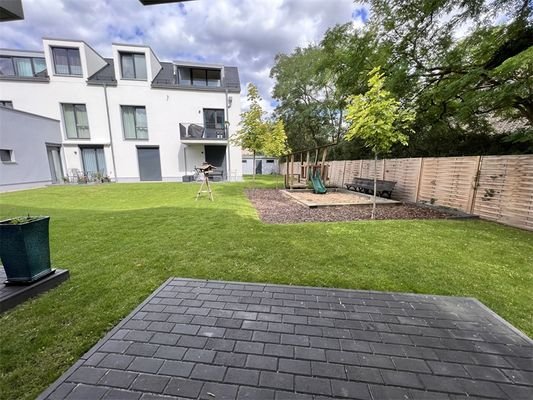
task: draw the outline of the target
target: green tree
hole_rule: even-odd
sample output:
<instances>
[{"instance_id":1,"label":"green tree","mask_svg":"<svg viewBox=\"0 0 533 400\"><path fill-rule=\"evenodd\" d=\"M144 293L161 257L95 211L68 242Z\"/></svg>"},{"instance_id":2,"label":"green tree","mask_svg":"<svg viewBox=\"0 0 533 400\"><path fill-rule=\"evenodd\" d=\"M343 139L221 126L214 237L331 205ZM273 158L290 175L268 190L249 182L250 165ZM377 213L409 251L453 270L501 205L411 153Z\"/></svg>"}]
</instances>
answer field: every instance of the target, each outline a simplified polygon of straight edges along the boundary
<instances>
[{"instance_id":1,"label":"green tree","mask_svg":"<svg viewBox=\"0 0 533 400\"><path fill-rule=\"evenodd\" d=\"M285 130L283 121L280 119L268 123L269 127L268 133L265 137L262 148L262 152L264 155L279 158L283 155L287 154L290 150L287 144L287 136ZM280 175L279 162L278 163L278 175ZM276 189L278 184L277 177L276 178Z\"/></svg>"},{"instance_id":2,"label":"green tree","mask_svg":"<svg viewBox=\"0 0 533 400\"><path fill-rule=\"evenodd\" d=\"M384 89L384 77L378 66L369 73L368 85L370 89L364 94L350 96L346 116L349 126L345 137L347 141L357 138L362 139L366 147L370 148L374 154L374 191L372 213L371 218L375 218L377 178L377 163L378 155L388 154L395 143L408 144L408 136L401 132L408 129L409 125L415 118L415 114L413 110L402 108L400 102L393 97L390 92Z\"/></svg>"},{"instance_id":3,"label":"green tree","mask_svg":"<svg viewBox=\"0 0 533 400\"><path fill-rule=\"evenodd\" d=\"M243 149L247 150L253 153L253 179L255 182L255 166L256 154L262 152L265 138L268 133L268 125L263 119L265 113L262 108L260 102L262 101L258 89L253 83L249 83L247 87L247 97L249 104L249 110L241 113L240 129L237 132L231 139L232 143L239 146Z\"/></svg>"}]
</instances>

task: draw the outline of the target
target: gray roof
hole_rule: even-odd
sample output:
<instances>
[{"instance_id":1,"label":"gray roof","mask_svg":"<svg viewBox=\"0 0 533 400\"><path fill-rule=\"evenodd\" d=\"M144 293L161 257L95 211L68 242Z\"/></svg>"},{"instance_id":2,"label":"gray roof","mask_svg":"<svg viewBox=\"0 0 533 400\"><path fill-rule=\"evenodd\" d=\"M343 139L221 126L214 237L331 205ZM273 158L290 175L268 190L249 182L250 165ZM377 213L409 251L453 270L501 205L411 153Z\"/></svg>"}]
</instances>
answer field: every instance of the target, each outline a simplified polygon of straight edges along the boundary
<instances>
[{"instance_id":1,"label":"gray roof","mask_svg":"<svg viewBox=\"0 0 533 400\"><path fill-rule=\"evenodd\" d=\"M162 69L155 78L152 83L152 87L157 88L167 88L191 90L210 91L225 91L227 88L229 92L236 93L240 92L240 81L237 67L226 67L228 66L221 67L224 69L223 80L220 87L216 87L208 86L210 87L190 86L177 84L175 80L174 69L175 63L165 62L161 62ZM207 67L201 64L193 64L199 68ZM180 66L182 65L176 64L176 65Z\"/></svg>"},{"instance_id":2,"label":"gray roof","mask_svg":"<svg viewBox=\"0 0 533 400\"><path fill-rule=\"evenodd\" d=\"M87 79L87 84L100 85L106 84L109 85L116 86L117 83L115 75L113 60L112 58L103 58L108 64Z\"/></svg>"}]
</instances>

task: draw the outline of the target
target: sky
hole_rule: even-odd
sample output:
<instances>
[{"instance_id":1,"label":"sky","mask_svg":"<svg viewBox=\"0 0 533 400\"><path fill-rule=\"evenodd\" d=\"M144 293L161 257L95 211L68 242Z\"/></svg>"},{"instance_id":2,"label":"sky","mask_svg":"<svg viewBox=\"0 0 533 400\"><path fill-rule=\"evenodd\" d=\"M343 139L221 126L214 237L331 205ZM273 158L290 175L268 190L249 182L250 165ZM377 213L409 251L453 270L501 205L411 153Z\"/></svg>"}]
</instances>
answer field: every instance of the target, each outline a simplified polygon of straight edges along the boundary
<instances>
[{"instance_id":1,"label":"sky","mask_svg":"<svg viewBox=\"0 0 533 400\"><path fill-rule=\"evenodd\" d=\"M368 20L368 9L352 0L202 0L162 5L144 6L137 0L23 0L25 20L0 24L0 48L42 50L42 37L84 40L105 57L111 57L111 43L145 44L150 46L161 61L186 60L237 66L239 68L242 87L243 108L246 108L246 86L250 81L257 85L264 100L263 107L270 112L276 103L270 98L274 82L269 77L276 53L291 53L294 48L319 42L328 28L348 22L361 26Z\"/></svg>"}]
</instances>

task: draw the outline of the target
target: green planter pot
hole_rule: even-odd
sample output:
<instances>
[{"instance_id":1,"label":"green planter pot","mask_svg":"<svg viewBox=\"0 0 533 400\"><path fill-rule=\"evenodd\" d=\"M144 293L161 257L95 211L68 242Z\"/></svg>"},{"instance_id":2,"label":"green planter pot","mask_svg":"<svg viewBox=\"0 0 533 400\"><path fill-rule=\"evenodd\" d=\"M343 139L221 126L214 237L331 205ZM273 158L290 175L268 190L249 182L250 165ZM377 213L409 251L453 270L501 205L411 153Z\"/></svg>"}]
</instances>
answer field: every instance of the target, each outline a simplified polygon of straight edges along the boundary
<instances>
[{"instance_id":1,"label":"green planter pot","mask_svg":"<svg viewBox=\"0 0 533 400\"><path fill-rule=\"evenodd\" d=\"M53 272L51 269L49 244L49 216L37 217L29 222L17 223L10 223L13 219L0 221L0 257L6 273L8 283L31 283Z\"/></svg>"}]
</instances>

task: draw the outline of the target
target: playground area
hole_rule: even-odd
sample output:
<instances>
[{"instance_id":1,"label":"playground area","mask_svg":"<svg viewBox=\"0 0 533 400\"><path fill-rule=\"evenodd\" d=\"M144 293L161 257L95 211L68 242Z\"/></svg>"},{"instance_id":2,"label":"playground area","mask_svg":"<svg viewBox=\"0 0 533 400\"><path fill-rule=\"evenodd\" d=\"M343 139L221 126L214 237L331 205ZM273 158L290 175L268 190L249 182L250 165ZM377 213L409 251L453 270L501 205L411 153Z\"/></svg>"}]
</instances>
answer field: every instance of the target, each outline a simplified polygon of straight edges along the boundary
<instances>
[{"instance_id":1,"label":"playground area","mask_svg":"<svg viewBox=\"0 0 533 400\"><path fill-rule=\"evenodd\" d=\"M339 206L311 207L302 204L302 202L287 195L288 193L294 196L294 192L269 189L252 189L245 192L256 209L262 222L275 224L280 223L325 222L355 221L371 219L371 195L368 203L351 204ZM456 218L456 215L445 211L412 204L397 204L389 205L377 204L376 219L384 220L391 219L445 219ZM298 196L302 195L306 197L319 196L325 199L324 195L320 195L307 192L299 191ZM327 195L336 196L346 195L343 193L332 192ZM378 198L380 200L391 202L390 200ZM358 196L350 193L349 196Z\"/></svg>"},{"instance_id":2,"label":"playground area","mask_svg":"<svg viewBox=\"0 0 533 400\"><path fill-rule=\"evenodd\" d=\"M353 206L358 205L372 205L373 196L367 194L359 193L343 189L333 188L328 189L327 193L322 194L318 194L311 190L281 190L282 194L291 198L303 205L311 208L324 207ZM397 201L378 197L376 199L376 204L393 206L401 204Z\"/></svg>"}]
</instances>

